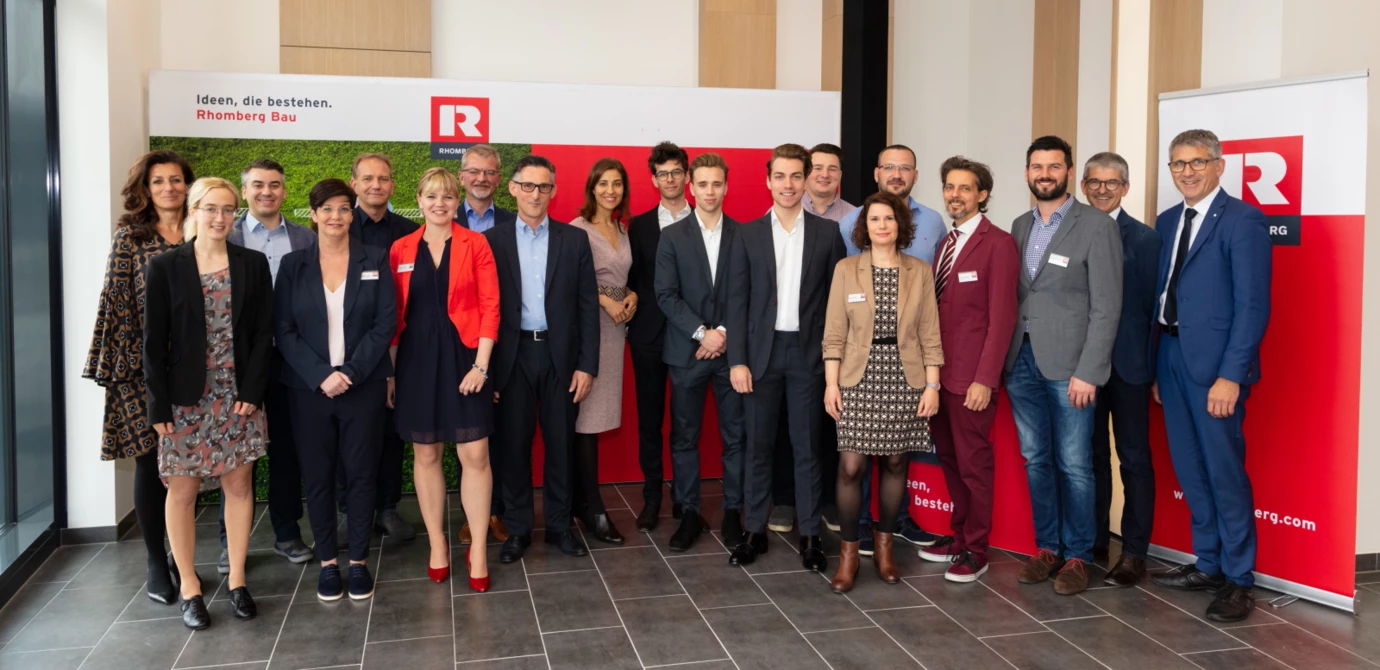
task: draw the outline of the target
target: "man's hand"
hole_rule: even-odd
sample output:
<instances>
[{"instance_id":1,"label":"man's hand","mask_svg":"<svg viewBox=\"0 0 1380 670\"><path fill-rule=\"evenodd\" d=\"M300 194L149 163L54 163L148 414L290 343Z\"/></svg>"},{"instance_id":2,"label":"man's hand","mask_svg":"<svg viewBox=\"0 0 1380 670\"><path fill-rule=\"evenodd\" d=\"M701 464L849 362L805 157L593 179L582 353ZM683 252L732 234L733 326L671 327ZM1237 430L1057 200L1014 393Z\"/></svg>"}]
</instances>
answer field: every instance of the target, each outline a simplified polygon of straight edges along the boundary
<instances>
[{"instance_id":1,"label":"man's hand","mask_svg":"<svg viewBox=\"0 0 1380 670\"><path fill-rule=\"evenodd\" d=\"M971 411L978 412L984 411L990 403L992 396L992 388L976 382L972 382L967 390L964 405L965 408Z\"/></svg>"},{"instance_id":2,"label":"man's hand","mask_svg":"<svg viewBox=\"0 0 1380 670\"><path fill-rule=\"evenodd\" d=\"M1093 385L1083 381L1073 376L1069 381L1068 392L1068 396L1072 405L1077 409L1082 410L1094 403L1097 388Z\"/></svg>"},{"instance_id":3,"label":"man's hand","mask_svg":"<svg viewBox=\"0 0 1380 670\"><path fill-rule=\"evenodd\" d=\"M731 368L730 373L731 383L735 391L741 394L749 394L753 392L752 385L752 376L749 368L745 365L739 365Z\"/></svg>"},{"instance_id":4,"label":"man's hand","mask_svg":"<svg viewBox=\"0 0 1380 670\"><path fill-rule=\"evenodd\" d=\"M593 376L588 373L581 371L575 371L569 391L574 393L574 402L579 403L587 396L592 388Z\"/></svg>"},{"instance_id":5,"label":"man's hand","mask_svg":"<svg viewBox=\"0 0 1380 670\"><path fill-rule=\"evenodd\" d=\"M1158 381L1153 381L1151 388L1153 400L1158 404L1163 404L1160 395L1158 388Z\"/></svg>"},{"instance_id":6,"label":"man's hand","mask_svg":"<svg viewBox=\"0 0 1380 670\"><path fill-rule=\"evenodd\" d=\"M1219 377L1210 389L1208 396L1208 412L1213 418L1223 419L1233 415L1240 393L1240 385L1230 380Z\"/></svg>"},{"instance_id":7,"label":"man's hand","mask_svg":"<svg viewBox=\"0 0 1380 670\"><path fill-rule=\"evenodd\" d=\"M695 356L697 360L704 360L716 358L722 354L720 353L706 348L706 347L702 345L697 348Z\"/></svg>"},{"instance_id":8,"label":"man's hand","mask_svg":"<svg viewBox=\"0 0 1380 670\"><path fill-rule=\"evenodd\" d=\"M724 332L717 329L709 329L700 343L702 347L715 353L715 356L723 353L726 349L726 336Z\"/></svg>"}]
</instances>

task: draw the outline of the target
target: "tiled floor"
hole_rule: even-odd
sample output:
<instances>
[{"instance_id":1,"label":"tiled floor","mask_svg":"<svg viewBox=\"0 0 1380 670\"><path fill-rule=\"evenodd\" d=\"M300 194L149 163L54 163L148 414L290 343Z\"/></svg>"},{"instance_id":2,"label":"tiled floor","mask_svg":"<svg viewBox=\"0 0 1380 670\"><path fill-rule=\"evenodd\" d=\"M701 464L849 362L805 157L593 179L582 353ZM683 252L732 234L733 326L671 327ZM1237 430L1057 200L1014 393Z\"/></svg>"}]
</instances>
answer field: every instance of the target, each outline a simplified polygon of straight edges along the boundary
<instances>
[{"instance_id":1,"label":"tiled floor","mask_svg":"<svg viewBox=\"0 0 1380 670\"><path fill-rule=\"evenodd\" d=\"M210 605L215 625L195 634L182 627L176 607L153 604L143 594L143 544L137 540L60 548L0 613L0 668L98 668L263 670L267 668L386 668L390 670L534 668L898 668L1195 668L1211 669L1376 667L1380 660L1380 614L1353 616L1301 602L1277 610L1265 602L1275 595L1258 589L1260 609L1242 626L1220 626L1202 620L1209 594L1169 592L1149 585L1127 590L1096 588L1074 598L1057 596L1050 585L1022 586L1017 583L1018 557L996 552L990 573L977 584L953 585L939 577L944 566L921 562L909 547L896 556L905 580L895 587L880 583L865 560L856 589L845 597L830 593L826 577L800 570L792 534L774 535L769 553L747 569L730 567L717 534L703 539L686 555L665 550L675 524L668 518L650 537L633 531L640 487L605 487L606 504L629 540L624 548L596 545L589 557L571 558L552 551L537 538L521 565L500 566L495 545L490 547L493 587L488 594L470 594L461 578L439 586L425 579L426 537L407 544L380 543L370 557L379 584L373 600L323 603L314 598L316 568L291 565L270 553L271 538L261 511L254 531L248 583L261 609L258 619L243 623L230 618L222 583ZM198 555L208 594L216 582L215 507L202 511ZM1380 572L1358 575L1360 598L1380 598ZM716 504L718 482L705 482L706 504ZM415 501L408 499L401 511L419 525ZM720 513L710 509L709 522L717 529Z\"/></svg>"}]
</instances>

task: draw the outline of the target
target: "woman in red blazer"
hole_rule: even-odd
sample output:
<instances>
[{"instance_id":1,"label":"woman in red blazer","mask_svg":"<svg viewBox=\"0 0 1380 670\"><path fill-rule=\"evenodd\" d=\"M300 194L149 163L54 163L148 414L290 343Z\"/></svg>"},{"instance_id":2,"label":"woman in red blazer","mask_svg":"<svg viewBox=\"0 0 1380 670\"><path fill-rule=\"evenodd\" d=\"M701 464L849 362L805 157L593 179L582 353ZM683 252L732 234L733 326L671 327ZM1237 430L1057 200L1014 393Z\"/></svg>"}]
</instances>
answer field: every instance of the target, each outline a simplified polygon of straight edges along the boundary
<instances>
[{"instance_id":1,"label":"woman in red blazer","mask_svg":"<svg viewBox=\"0 0 1380 670\"><path fill-rule=\"evenodd\" d=\"M419 504L430 542L429 578L438 583L448 579L450 568L450 546L442 525L445 506L445 482L441 464L442 442L454 441L462 468L461 497L467 519L488 519L492 486L487 439L493 431L493 395L488 383L488 367L499 326L499 291L495 262L485 237L453 222L460 200L457 179L443 167L426 170L417 186L417 201L426 223L416 232L395 241L390 256L398 299L398 327L394 342L396 380L389 397L395 408L395 423L401 439L414 443L414 478ZM473 542L467 560L470 588L481 593L490 587L484 541Z\"/></svg>"}]
</instances>

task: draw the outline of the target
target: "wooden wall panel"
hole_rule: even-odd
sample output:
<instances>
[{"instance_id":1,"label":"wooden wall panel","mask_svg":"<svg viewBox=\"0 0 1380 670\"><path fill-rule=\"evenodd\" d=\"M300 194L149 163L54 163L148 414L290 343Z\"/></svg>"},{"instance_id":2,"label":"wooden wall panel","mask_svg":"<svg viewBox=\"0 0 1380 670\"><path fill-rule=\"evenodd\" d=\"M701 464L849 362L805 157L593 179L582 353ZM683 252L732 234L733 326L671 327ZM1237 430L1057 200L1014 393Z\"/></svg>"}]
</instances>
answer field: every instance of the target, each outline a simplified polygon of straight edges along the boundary
<instances>
[{"instance_id":1,"label":"wooden wall panel","mask_svg":"<svg viewBox=\"0 0 1380 670\"><path fill-rule=\"evenodd\" d=\"M1148 118L1146 143L1147 151L1147 163L1144 169L1144 190L1146 201L1143 221L1153 222L1157 214L1157 195L1160 157L1159 153L1158 98L1160 93L1200 88L1201 82L1202 32L1203 0L1155 0L1150 7L1150 33Z\"/></svg>"},{"instance_id":2,"label":"wooden wall panel","mask_svg":"<svg viewBox=\"0 0 1380 670\"><path fill-rule=\"evenodd\" d=\"M1080 20L1080 0L1035 0L1035 33L1033 63L1032 138L1047 135L1058 135L1074 146L1075 161L1080 160L1076 145L1077 133Z\"/></svg>"},{"instance_id":3,"label":"wooden wall panel","mask_svg":"<svg viewBox=\"0 0 1380 670\"><path fill-rule=\"evenodd\" d=\"M282 73L331 75L429 78L431 74L431 53L330 48L317 48L282 46L280 50L280 68Z\"/></svg>"},{"instance_id":4,"label":"wooden wall panel","mask_svg":"<svg viewBox=\"0 0 1380 670\"><path fill-rule=\"evenodd\" d=\"M775 0L701 0L699 10L699 85L707 87L751 88L774 89L776 77L776 18L777 4Z\"/></svg>"},{"instance_id":5,"label":"wooden wall panel","mask_svg":"<svg viewBox=\"0 0 1380 670\"><path fill-rule=\"evenodd\" d=\"M431 53L431 0L280 0L280 45L285 46L418 52Z\"/></svg>"},{"instance_id":6,"label":"wooden wall panel","mask_svg":"<svg viewBox=\"0 0 1380 670\"><path fill-rule=\"evenodd\" d=\"M843 8L843 0L824 0L822 4L823 10L823 22L821 52L821 91L840 91L842 75Z\"/></svg>"}]
</instances>

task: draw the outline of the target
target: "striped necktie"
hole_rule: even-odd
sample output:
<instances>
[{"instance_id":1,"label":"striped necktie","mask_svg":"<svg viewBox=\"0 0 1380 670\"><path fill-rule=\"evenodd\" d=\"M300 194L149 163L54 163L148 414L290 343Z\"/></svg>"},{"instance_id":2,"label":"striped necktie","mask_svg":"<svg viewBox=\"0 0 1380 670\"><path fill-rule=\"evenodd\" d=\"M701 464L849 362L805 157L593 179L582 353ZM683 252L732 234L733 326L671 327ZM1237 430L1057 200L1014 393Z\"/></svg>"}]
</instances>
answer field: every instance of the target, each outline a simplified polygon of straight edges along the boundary
<instances>
[{"instance_id":1,"label":"striped necktie","mask_svg":"<svg viewBox=\"0 0 1380 670\"><path fill-rule=\"evenodd\" d=\"M953 266L957 239L960 233L956 227L945 237L936 274L936 301L941 296L946 285Z\"/></svg>"}]
</instances>

